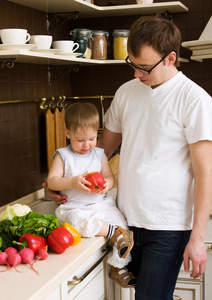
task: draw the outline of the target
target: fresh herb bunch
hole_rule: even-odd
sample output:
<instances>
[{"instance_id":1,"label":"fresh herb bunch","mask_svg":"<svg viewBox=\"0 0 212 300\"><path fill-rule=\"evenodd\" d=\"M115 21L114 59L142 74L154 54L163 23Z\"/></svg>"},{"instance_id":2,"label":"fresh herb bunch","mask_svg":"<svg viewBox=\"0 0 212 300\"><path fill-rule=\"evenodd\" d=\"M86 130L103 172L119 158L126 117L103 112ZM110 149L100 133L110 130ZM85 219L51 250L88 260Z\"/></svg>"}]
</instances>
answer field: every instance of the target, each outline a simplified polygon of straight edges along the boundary
<instances>
[{"instance_id":1,"label":"fresh herb bunch","mask_svg":"<svg viewBox=\"0 0 212 300\"><path fill-rule=\"evenodd\" d=\"M57 219L54 215L48 214L42 215L33 211L30 211L29 213L24 216L19 217L15 216L11 221L12 225L11 223L10 229L12 234L15 238L20 237L25 233L29 233L42 236L47 237L50 232L55 228L59 227L59 223L58 218Z\"/></svg>"},{"instance_id":2,"label":"fresh herb bunch","mask_svg":"<svg viewBox=\"0 0 212 300\"><path fill-rule=\"evenodd\" d=\"M12 246L13 245L12 242L14 239L10 230L11 222L10 220L2 220L4 221L0 221L0 251L4 251L7 248Z\"/></svg>"}]
</instances>

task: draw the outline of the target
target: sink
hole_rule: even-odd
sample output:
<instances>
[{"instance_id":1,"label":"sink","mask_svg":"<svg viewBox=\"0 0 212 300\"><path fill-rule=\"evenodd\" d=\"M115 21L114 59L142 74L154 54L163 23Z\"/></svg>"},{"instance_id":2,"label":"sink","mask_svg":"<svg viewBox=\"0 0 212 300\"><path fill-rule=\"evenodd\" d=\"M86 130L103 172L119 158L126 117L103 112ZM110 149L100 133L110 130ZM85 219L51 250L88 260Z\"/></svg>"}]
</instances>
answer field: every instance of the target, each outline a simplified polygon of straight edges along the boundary
<instances>
[{"instance_id":1,"label":"sink","mask_svg":"<svg viewBox=\"0 0 212 300\"><path fill-rule=\"evenodd\" d=\"M50 214L55 215L55 210L58 206L54 201L41 199L39 200L32 203L34 204L29 205L32 210L40 214Z\"/></svg>"}]
</instances>

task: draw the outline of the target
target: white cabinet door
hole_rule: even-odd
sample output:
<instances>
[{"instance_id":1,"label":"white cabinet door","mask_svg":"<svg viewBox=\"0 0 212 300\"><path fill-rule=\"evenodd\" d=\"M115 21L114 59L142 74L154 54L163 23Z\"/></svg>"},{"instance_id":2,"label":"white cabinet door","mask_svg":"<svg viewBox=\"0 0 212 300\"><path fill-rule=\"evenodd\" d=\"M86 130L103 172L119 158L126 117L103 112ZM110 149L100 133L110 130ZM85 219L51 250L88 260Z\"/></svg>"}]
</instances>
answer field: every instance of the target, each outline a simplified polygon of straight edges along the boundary
<instances>
[{"instance_id":1,"label":"white cabinet door","mask_svg":"<svg viewBox=\"0 0 212 300\"><path fill-rule=\"evenodd\" d=\"M102 263L92 271L89 276L87 276L85 280L69 292L66 299L69 300L102 300L105 298L104 285L104 284L103 263Z\"/></svg>"},{"instance_id":2,"label":"white cabinet door","mask_svg":"<svg viewBox=\"0 0 212 300\"><path fill-rule=\"evenodd\" d=\"M212 244L206 243L207 255L207 262L206 271L204 275L204 281L205 295L205 299L203 300L211 300L212 298Z\"/></svg>"},{"instance_id":3,"label":"white cabinet door","mask_svg":"<svg viewBox=\"0 0 212 300\"><path fill-rule=\"evenodd\" d=\"M203 300L202 293L203 295L202 287L202 283L200 282L185 282L187 281L182 282L178 281L176 284L174 293L175 297L172 299L177 300L177 299L188 300Z\"/></svg>"},{"instance_id":4,"label":"white cabinet door","mask_svg":"<svg viewBox=\"0 0 212 300\"><path fill-rule=\"evenodd\" d=\"M106 280L104 262L105 256L101 249L92 256L78 269L65 280L61 285L61 300L102 300L106 298L107 292Z\"/></svg>"},{"instance_id":5,"label":"white cabinet door","mask_svg":"<svg viewBox=\"0 0 212 300\"><path fill-rule=\"evenodd\" d=\"M115 300L134 300L135 298L135 292L134 288L121 288L119 285L115 284Z\"/></svg>"},{"instance_id":6,"label":"white cabinet door","mask_svg":"<svg viewBox=\"0 0 212 300\"><path fill-rule=\"evenodd\" d=\"M59 285L58 287L49 294L45 299L46 300L61 300L60 287Z\"/></svg>"}]
</instances>

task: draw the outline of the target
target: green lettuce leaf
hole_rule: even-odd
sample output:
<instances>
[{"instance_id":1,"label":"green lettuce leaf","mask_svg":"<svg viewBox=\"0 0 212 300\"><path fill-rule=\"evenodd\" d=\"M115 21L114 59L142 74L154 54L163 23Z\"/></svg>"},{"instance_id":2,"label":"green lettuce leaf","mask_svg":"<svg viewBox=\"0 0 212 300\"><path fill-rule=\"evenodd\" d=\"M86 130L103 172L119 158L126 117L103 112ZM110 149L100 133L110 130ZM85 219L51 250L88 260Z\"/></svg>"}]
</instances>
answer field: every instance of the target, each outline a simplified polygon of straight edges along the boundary
<instances>
[{"instance_id":1,"label":"green lettuce leaf","mask_svg":"<svg viewBox=\"0 0 212 300\"><path fill-rule=\"evenodd\" d=\"M19 237L25 233L29 233L42 236L47 237L50 232L55 228L59 227L59 222L58 218L53 215L48 214L44 215L31 211L29 213L24 216L19 217L15 216L11 221L10 231L15 238Z\"/></svg>"},{"instance_id":2,"label":"green lettuce leaf","mask_svg":"<svg viewBox=\"0 0 212 300\"><path fill-rule=\"evenodd\" d=\"M7 205L5 210L1 215L0 220L6 220L4 219L11 220L14 216L15 218L16 214L13 209L12 209L10 205Z\"/></svg>"}]
</instances>

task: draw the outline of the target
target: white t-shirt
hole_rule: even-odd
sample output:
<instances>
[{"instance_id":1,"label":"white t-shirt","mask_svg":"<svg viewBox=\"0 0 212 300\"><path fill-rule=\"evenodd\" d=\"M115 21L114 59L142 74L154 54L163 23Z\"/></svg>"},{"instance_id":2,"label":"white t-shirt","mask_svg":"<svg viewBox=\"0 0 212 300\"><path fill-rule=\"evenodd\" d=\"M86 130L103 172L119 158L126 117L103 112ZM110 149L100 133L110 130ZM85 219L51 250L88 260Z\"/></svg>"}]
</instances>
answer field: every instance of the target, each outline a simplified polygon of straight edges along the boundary
<instances>
[{"instance_id":1,"label":"white t-shirt","mask_svg":"<svg viewBox=\"0 0 212 300\"><path fill-rule=\"evenodd\" d=\"M212 99L203 89L190 80L179 71L171 80L154 89L141 83L138 79L134 79L124 84L119 88L105 117L105 127L113 132L122 133L122 143L120 155L120 163L118 181L118 206L127 219L128 225L153 230L186 230L191 229L192 223L193 191L193 175L189 151L189 144L202 140L212 140Z\"/></svg>"},{"instance_id":2,"label":"white t-shirt","mask_svg":"<svg viewBox=\"0 0 212 300\"><path fill-rule=\"evenodd\" d=\"M61 148L56 151L54 157L58 151L62 158L65 168L64 177L73 177L78 176L88 171L89 173L94 171L101 172L102 162L104 153L104 149L99 148L95 147L90 153L89 155L78 155L72 152L69 146ZM66 190L64 190L60 193L67 195L67 202L62 206L65 208L74 208L78 207L82 205L87 205L103 201L106 195L101 195L97 193L93 193L89 194L78 190L73 188Z\"/></svg>"}]
</instances>

